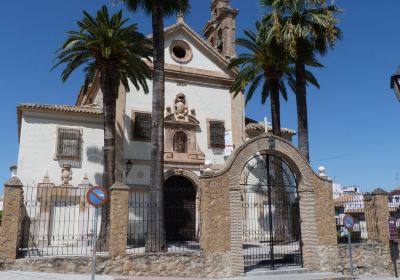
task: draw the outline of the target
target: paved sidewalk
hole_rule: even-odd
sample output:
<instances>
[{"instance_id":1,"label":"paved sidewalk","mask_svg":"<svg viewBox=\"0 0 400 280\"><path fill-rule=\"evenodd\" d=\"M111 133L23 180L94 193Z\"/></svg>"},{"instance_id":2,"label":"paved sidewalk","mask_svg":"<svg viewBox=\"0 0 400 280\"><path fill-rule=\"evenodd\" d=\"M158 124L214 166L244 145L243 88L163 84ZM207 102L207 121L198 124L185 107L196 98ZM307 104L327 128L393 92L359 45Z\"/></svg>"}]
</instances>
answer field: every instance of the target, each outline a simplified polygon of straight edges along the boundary
<instances>
[{"instance_id":1,"label":"paved sidewalk","mask_svg":"<svg viewBox=\"0 0 400 280\"><path fill-rule=\"evenodd\" d=\"M68 274L41 273L32 272L10 271L5 272L0 272L0 280L91 280L91 275ZM113 280L114 278L110 276L98 275L100 276L96 276L96 280Z\"/></svg>"},{"instance_id":2,"label":"paved sidewalk","mask_svg":"<svg viewBox=\"0 0 400 280\"><path fill-rule=\"evenodd\" d=\"M31 272L10 271L5 272L0 272L0 280L90 280L92 275L66 274L42 273ZM315 273L311 274L306 273L302 274L275 275L265 276L244 277L228 278L223 278L218 280L302 280L325 279L335 279L329 277L327 273ZM97 275L95 280L185 280L200 280L199 278L184 278L162 277L130 277L116 276L116 277L101 275ZM356 278L359 280L394 280L399 278L372 277L368 278ZM207 279L202 278L201 280L205 280Z\"/></svg>"}]
</instances>

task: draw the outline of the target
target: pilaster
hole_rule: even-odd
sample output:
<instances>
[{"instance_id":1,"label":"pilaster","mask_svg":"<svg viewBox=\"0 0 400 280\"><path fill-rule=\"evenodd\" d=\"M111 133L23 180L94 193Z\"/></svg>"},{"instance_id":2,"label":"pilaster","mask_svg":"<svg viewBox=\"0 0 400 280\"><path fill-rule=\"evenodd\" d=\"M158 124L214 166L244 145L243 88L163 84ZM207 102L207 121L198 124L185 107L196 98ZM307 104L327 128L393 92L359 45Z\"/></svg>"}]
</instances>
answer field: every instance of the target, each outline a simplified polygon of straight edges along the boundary
<instances>
[{"instance_id":1,"label":"pilaster","mask_svg":"<svg viewBox=\"0 0 400 280\"><path fill-rule=\"evenodd\" d=\"M129 187L117 181L111 188L110 219L111 223L110 228L110 255L113 257L121 256L122 257L126 255L127 240L128 222L128 197Z\"/></svg>"},{"instance_id":2,"label":"pilaster","mask_svg":"<svg viewBox=\"0 0 400 280\"><path fill-rule=\"evenodd\" d=\"M16 177L11 177L4 185L4 199L2 219L2 223L0 229L0 259L15 260L16 258L22 226L21 225L22 220L23 192L23 186L20 180Z\"/></svg>"}]
</instances>

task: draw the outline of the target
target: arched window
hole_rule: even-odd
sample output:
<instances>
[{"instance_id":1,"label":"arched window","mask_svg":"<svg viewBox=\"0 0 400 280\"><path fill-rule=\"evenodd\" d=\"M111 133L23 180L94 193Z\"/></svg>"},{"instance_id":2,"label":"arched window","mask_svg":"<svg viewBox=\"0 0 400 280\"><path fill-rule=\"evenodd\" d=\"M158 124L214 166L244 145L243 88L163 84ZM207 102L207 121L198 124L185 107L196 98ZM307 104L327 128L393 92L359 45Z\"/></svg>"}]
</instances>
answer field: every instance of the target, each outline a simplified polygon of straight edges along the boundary
<instances>
[{"instance_id":1,"label":"arched window","mask_svg":"<svg viewBox=\"0 0 400 280\"><path fill-rule=\"evenodd\" d=\"M186 133L183 132L183 131L179 131L175 133L173 137L173 146L174 152L181 153L187 153L187 138Z\"/></svg>"}]
</instances>

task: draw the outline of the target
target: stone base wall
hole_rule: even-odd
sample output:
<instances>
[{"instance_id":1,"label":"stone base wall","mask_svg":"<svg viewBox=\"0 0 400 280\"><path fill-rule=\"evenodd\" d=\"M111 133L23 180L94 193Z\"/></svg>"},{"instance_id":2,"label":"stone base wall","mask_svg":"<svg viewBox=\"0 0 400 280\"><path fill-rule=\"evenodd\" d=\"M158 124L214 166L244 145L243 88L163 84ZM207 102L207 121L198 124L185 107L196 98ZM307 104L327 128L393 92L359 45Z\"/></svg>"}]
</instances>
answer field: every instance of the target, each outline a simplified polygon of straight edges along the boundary
<instances>
[{"instance_id":1,"label":"stone base wall","mask_svg":"<svg viewBox=\"0 0 400 280\"><path fill-rule=\"evenodd\" d=\"M378 243L366 243L364 244L352 244L352 253L353 267L355 276L377 277L392 276L394 275L393 267L390 256L390 250L386 244ZM320 271L327 271L339 273L343 273L345 275L350 275L349 263L348 244L341 244L337 246L319 246L320 258Z\"/></svg>"},{"instance_id":2,"label":"stone base wall","mask_svg":"<svg viewBox=\"0 0 400 280\"><path fill-rule=\"evenodd\" d=\"M202 277L214 278L219 277L227 277L231 276L231 259L229 253L216 253L207 255L202 252L198 252L190 253L187 252L183 253L138 254L113 258L106 256L97 256L97 273L102 274L118 276L150 276L189 277L193 278ZM55 257L18 259L14 261L0 261L0 270L15 270L54 273L72 273L89 274L91 271L91 256L83 257Z\"/></svg>"}]
</instances>

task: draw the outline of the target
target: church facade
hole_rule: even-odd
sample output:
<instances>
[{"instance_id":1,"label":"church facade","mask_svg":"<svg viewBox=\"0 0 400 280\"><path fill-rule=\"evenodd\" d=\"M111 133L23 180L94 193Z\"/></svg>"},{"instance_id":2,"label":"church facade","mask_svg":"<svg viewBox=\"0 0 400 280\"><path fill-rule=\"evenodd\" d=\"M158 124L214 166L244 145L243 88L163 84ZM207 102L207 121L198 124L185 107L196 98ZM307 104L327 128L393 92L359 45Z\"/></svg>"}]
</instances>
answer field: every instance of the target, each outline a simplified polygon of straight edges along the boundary
<instances>
[{"instance_id":1,"label":"church facade","mask_svg":"<svg viewBox=\"0 0 400 280\"><path fill-rule=\"evenodd\" d=\"M204 38L192 30L184 21L183 17L177 16L177 23L165 29L165 151L164 156L166 173L180 170L192 178L199 176L205 165L216 170L220 169L234 148L239 146L245 141L245 124L243 95L239 95L235 97L229 93L229 88L235 76L235 71L228 69L229 58L235 56L235 18L238 11L229 6L229 1L212 1L213 16L204 29ZM25 184L39 183L45 174L56 184L69 183L76 186L85 176L92 184L101 185L103 133L102 122L102 94L96 79L87 93L81 91L74 106L31 104L22 104L18 106L18 118L20 147L18 161L18 175ZM149 80L150 94L145 94L142 90L127 92L121 89L118 96L116 124L117 134L117 180L133 186L148 187L150 179L150 147L152 84ZM63 170L72 175L63 179L61 174Z\"/></svg>"},{"instance_id":2,"label":"church facade","mask_svg":"<svg viewBox=\"0 0 400 280\"><path fill-rule=\"evenodd\" d=\"M200 176L223 170L229 157L249 138L257 137L271 129L268 125L245 118L245 107L243 94L232 95L229 88L238 72L228 68L229 60L235 56L236 20L239 11L232 8L227 0L214 0L211 4L212 18L206 23L202 37L194 31L185 23L183 16L178 15L176 24L165 28L165 138L164 163L165 219L167 238L182 242L193 241L198 245L200 226ZM86 247L92 233L92 225L86 221L93 211L85 202L85 195L89 185L102 185L104 135L102 109L102 91L96 78L87 92L81 91L74 106L34 104L22 104L17 107L19 134L18 177L26 188L24 199L33 203L27 212L30 220L26 230L39 246L70 246L77 239L66 240L65 236L79 236L80 246ZM146 205L150 188L150 164L152 93L152 84L149 80L150 94L145 94L142 90L127 92L121 86L118 95L116 113L116 181L129 186L129 204L128 245L139 245L142 249L148 223ZM283 137L289 140L296 132L283 128ZM50 205L52 207L37 207L38 203ZM253 216L259 215L258 210L252 209ZM181 218L177 219L177 213L185 213ZM177 199L181 202L178 210L176 204Z\"/></svg>"},{"instance_id":3,"label":"church facade","mask_svg":"<svg viewBox=\"0 0 400 280\"><path fill-rule=\"evenodd\" d=\"M265 132L264 126L253 121L246 127L243 95L235 96L229 92L230 86L237 73L227 68L230 58L235 57L236 17L239 11L229 6L229 1L214 1L211 5L212 17L205 25L203 37L199 35L185 23L183 17L177 16L177 23L165 29L165 150L164 157L166 174L175 174L177 169L185 177L197 178L204 169L218 170L223 167L228 156L248 138ZM87 93L80 91L75 106L34 104L22 104L17 107L19 139L18 175L24 184L39 184L45 174L53 183L77 185L85 178L95 185L102 185L102 155L103 143L102 106L102 94L96 79ZM149 80L150 94L145 94L142 90L126 92L121 88L117 102L116 124L117 136L116 174L117 180L133 186L148 187L150 180L150 136L152 84ZM283 130L285 137L290 138L295 132L288 130Z\"/></svg>"}]
</instances>

